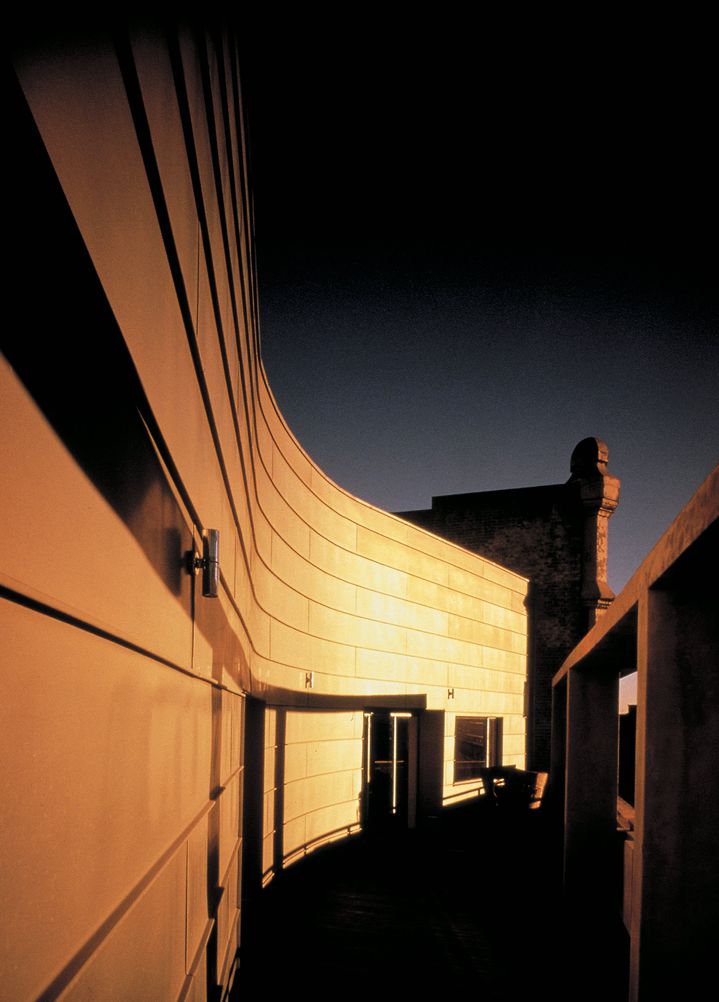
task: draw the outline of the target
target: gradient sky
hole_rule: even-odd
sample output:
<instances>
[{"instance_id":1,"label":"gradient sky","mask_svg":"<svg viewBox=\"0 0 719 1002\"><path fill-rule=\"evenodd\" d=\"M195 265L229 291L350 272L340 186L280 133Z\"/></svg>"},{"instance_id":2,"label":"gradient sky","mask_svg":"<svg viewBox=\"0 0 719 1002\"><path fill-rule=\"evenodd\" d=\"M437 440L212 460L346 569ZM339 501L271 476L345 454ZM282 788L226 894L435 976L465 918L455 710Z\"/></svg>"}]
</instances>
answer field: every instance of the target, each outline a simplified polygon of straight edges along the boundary
<instances>
[{"instance_id":1,"label":"gradient sky","mask_svg":"<svg viewBox=\"0 0 719 1002\"><path fill-rule=\"evenodd\" d=\"M389 511L429 507L433 495L561 482L568 478L570 451L586 435L600 436L610 447L610 470L623 481L620 505L610 524L609 583L617 592L719 458L719 351L716 286L717 160L710 148L711 92L704 61L675 71L670 48L645 34L597 34L590 46L580 38L572 53L489 27L480 35L460 24L374 29L336 26L337 46L330 50L310 22L256 34L244 58L251 133L263 353L271 384L289 425L314 460L345 489Z\"/></svg>"}]
</instances>

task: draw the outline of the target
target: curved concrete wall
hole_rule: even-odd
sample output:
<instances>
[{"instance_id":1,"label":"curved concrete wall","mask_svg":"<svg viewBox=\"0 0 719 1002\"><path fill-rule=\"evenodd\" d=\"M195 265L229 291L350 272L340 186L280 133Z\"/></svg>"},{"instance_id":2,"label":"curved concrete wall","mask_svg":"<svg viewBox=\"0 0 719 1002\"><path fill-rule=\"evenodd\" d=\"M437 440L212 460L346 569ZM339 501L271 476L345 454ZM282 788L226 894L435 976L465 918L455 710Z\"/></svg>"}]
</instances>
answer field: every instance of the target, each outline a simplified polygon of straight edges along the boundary
<instances>
[{"instance_id":1,"label":"curved concrete wall","mask_svg":"<svg viewBox=\"0 0 719 1002\"><path fill-rule=\"evenodd\" d=\"M4 630L2 724L5 825L1 848L4 918L1 998L206 998L206 983L228 987L238 943L244 837L254 824L241 805L264 812L259 839L264 877L326 839L360 828L364 711L370 706L439 714L442 801L476 791L477 783L453 784L455 714L503 717L505 762L524 765L525 579L359 501L331 482L298 445L278 411L259 359L251 210L235 43L230 37L181 30L168 34L145 29L124 36L83 38L64 49L17 46L18 221L12 236L19 268L13 294L26 300L27 327L7 333L2 373L3 520L11 529L2 548L0 609ZM220 529L219 598L206 598L183 562L208 527ZM248 696L263 713L259 747L244 737Z\"/></svg>"}]
</instances>

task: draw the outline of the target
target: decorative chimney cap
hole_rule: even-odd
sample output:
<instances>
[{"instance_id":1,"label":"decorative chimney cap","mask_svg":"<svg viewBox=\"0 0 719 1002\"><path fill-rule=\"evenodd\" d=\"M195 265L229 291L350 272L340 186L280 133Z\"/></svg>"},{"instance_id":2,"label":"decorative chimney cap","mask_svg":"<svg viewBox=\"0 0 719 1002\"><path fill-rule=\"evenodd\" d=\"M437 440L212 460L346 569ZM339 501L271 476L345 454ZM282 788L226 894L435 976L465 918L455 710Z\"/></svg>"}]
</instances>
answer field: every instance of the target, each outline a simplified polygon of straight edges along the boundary
<instances>
[{"instance_id":1,"label":"decorative chimney cap","mask_svg":"<svg viewBox=\"0 0 719 1002\"><path fill-rule=\"evenodd\" d=\"M607 465L609 454L608 445L597 437L588 437L579 442L573 451L570 462L571 480L593 478L597 476L604 476L608 474Z\"/></svg>"}]
</instances>

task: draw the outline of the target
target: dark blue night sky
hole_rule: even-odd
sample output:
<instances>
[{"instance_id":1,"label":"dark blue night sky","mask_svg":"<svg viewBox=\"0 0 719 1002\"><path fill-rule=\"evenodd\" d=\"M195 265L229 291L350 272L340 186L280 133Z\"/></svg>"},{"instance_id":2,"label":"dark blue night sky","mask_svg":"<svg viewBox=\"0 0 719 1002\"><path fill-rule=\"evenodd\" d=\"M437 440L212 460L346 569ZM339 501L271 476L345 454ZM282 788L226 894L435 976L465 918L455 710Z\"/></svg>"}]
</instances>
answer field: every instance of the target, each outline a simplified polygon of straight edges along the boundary
<instances>
[{"instance_id":1,"label":"dark blue night sky","mask_svg":"<svg viewBox=\"0 0 719 1002\"><path fill-rule=\"evenodd\" d=\"M710 85L701 57L679 73L665 48L644 36L640 47L609 37L579 44L572 55L487 28L481 39L455 25L436 34L434 24L402 30L340 32L332 52L307 23L288 26L285 36L258 33L244 60L251 129L263 351L270 381L286 419L306 450L334 480L353 493L389 511L428 507L432 495L566 481L571 450L581 438L596 434L610 445L610 471L622 479L621 503L610 524L610 584L617 591L712 468L719 456L719 340L717 336L715 155L710 149Z\"/></svg>"}]
</instances>

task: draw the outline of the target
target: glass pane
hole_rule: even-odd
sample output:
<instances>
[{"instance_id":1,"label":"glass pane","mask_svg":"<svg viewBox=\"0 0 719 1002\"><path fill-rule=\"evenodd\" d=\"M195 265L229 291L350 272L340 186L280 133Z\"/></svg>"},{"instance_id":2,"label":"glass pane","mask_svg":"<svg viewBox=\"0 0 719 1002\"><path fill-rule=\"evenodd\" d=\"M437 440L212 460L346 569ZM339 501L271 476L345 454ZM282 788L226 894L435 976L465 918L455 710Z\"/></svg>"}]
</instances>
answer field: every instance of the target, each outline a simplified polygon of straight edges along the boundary
<instances>
[{"instance_id":1,"label":"glass pane","mask_svg":"<svg viewBox=\"0 0 719 1002\"><path fill-rule=\"evenodd\" d=\"M487 717L471 718L465 718L457 717L455 731L455 782L479 777L481 769L487 765Z\"/></svg>"}]
</instances>

